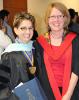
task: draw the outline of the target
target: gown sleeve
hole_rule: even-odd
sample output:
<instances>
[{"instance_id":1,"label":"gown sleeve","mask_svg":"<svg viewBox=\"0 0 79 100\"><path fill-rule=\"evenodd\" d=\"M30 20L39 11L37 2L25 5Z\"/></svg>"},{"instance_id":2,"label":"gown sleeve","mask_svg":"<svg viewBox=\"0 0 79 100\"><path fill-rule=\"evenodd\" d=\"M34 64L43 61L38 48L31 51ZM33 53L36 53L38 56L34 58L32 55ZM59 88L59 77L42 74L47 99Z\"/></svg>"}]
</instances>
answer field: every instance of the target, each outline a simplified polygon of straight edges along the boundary
<instances>
[{"instance_id":1,"label":"gown sleeve","mask_svg":"<svg viewBox=\"0 0 79 100\"><path fill-rule=\"evenodd\" d=\"M6 64L2 63L1 65L0 63L0 100L4 100L5 99L6 100L6 98L9 98L9 100L19 100L17 96L11 92L9 85L10 83L11 70L9 66L7 66L7 61Z\"/></svg>"},{"instance_id":2,"label":"gown sleeve","mask_svg":"<svg viewBox=\"0 0 79 100\"><path fill-rule=\"evenodd\" d=\"M79 76L79 36L77 36L73 42L72 49L72 72Z\"/></svg>"},{"instance_id":3,"label":"gown sleeve","mask_svg":"<svg viewBox=\"0 0 79 100\"><path fill-rule=\"evenodd\" d=\"M0 65L0 90L1 90L7 87L9 82L10 82L10 68L8 66L1 64Z\"/></svg>"},{"instance_id":4,"label":"gown sleeve","mask_svg":"<svg viewBox=\"0 0 79 100\"><path fill-rule=\"evenodd\" d=\"M28 74L25 67L26 67L26 62L24 58L24 57L21 52L13 52L9 53L4 53L1 57L2 63L10 68L11 72L10 73L10 85L9 83L11 91L13 89L18 85L20 81L23 82L25 82L29 80Z\"/></svg>"}]
</instances>

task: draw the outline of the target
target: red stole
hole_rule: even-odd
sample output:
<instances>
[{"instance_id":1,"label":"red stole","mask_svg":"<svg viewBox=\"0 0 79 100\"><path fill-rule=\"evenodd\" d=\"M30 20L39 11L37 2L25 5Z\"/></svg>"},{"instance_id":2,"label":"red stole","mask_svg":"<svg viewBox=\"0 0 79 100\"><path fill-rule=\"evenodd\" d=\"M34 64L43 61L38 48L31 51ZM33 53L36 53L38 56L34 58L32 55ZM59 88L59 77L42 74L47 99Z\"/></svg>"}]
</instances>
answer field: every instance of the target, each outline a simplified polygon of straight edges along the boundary
<instances>
[{"instance_id":1,"label":"red stole","mask_svg":"<svg viewBox=\"0 0 79 100\"><path fill-rule=\"evenodd\" d=\"M72 41L76 36L76 34L71 33L69 34L65 37L64 41L56 52L53 53L53 49L52 51L50 44L48 44L48 43L44 37L42 36L41 35L38 39L38 41L44 49L44 60L46 68L47 73L49 80L49 82L53 92L56 99L57 100L61 100L63 95L65 94L68 88L69 83L70 79L71 69L72 53ZM51 69L51 66L48 58L51 56L54 60L60 59L60 58L64 52L65 54L66 59L65 62L65 66L64 73L63 82L62 91L62 95L61 95L57 84L53 73Z\"/></svg>"}]
</instances>

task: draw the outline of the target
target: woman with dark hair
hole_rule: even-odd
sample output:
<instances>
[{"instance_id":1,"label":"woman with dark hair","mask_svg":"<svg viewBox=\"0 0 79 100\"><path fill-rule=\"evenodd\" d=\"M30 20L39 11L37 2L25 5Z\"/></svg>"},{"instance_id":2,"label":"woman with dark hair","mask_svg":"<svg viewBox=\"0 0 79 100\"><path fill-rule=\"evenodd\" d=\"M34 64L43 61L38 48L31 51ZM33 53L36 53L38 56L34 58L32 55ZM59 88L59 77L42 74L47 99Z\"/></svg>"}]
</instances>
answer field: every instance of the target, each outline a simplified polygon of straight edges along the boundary
<instances>
[{"instance_id":1,"label":"woman with dark hair","mask_svg":"<svg viewBox=\"0 0 79 100\"><path fill-rule=\"evenodd\" d=\"M78 13L77 12L76 13L74 9L70 8L71 9L68 9L70 16L70 22L68 26L70 32L74 32L78 34L79 34L79 24L77 22Z\"/></svg>"},{"instance_id":2,"label":"woman with dark hair","mask_svg":"<svg viewBox=\"0 0 79 100\"><path fill-rule=\"evenodd\" d=\"M2 53L8 45L12 43L11 39L7 36L6 31L6 26L5 28L2 24L3 22L1 18L0 19L0 63L1 61L1 55Z\"/></svg>"},{"instance_id":3,"label":"woman with dark hair","mask_svg":"<svg viewBox=\"0 0 79 100\"><path fill-rule=\"evenodd\" d=\"M14 33L15 32L17 36L15 40L15 43L10 44L5 50L2 55L1 58L3 66L4 65L8 67L9 70L10 68L10 71L7 77L9 77L9 82L7 82L6 87L10 91L10 95L7 96L9 97L2 97L6 100L20 100L17 98L16 97L13 91L20 83L24 83L34 78L35 73L36 71L36 67L34 67L34 60L33 56L34 54L34 50L35 50L33 46L33 41L31 39L34 33L33 30L34 30L35 20L33 16L29 13L23 12L21 12L17 14L14 17L13 25L14 29ZM5 93L8 94L8 91Z\"/></svg>"},{"instance_id":4,"label":"woman with dark hair","mask_svg":"<svg viewBox=\"0 0 79 100\"><path fill-rule=\"evenodd\" d=\"M10 12L8 10L4 9L3 8L0 12L0 16L3 22L3 26L6 27L6 33L10 38L12 41L13 43L15 40L15 39L12 28L9 23L9 18Z\"/></svg>"}]
</instances>

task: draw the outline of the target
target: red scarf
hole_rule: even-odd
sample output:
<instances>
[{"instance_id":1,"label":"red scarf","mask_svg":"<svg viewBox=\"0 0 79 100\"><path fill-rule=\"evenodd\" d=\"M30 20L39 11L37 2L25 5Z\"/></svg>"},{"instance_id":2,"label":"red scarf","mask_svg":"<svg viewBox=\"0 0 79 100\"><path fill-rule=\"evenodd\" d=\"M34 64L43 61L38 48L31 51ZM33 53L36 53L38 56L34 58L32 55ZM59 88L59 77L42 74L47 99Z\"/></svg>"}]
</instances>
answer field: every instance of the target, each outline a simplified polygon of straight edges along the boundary
<instances>
[{"instance_id":1,"label":"red scarf","mask_svg":"<svg viewBox=\"0 0 79 100\"><path fill-rule=\"evenodd\" d=\"M76 36L76 34L71 33L69 34L65 37L64 41L56 52L53 53L53 49L52 51L50 44L48 44L48 43L44 37L45 36L40 36L38 39L38 41L44 49L44 60L46 68L47 73L49 80L49 82L53 92L56 99L57 100L61 100L63 95L65 94L68 88L70 79L71 69L72 54L72 41ZM57 84L53 73L51 69L51 66L48 58L51 56L54 60L60 59L60 58L63 54L64 52L65 54L66 59L65 62L65 66L64 73L63 82L62 91L62 95L61 95Z\"/></svg>"}]
</instances>

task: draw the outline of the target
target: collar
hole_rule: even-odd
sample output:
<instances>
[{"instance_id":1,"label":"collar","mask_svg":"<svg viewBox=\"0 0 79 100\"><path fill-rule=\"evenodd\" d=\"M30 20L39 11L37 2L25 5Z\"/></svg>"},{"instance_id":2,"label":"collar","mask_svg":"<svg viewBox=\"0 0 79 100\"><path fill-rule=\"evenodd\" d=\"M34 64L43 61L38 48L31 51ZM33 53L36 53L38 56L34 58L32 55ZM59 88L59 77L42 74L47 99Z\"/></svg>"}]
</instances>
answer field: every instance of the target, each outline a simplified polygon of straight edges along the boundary
<instances>
[{"instance_id":1,"label":"collar","mask_svg":"<svg viewBox=\"0 0 79 100\"><path fill-rule=\"evenodd\" d=\"M3 53L7 52L18 51L30 51L35 48L33 46L33 41L29 41L29 42L25 44L23 43L13 43L8 46Z\"/></svg>"},{"instance_id":2,"label":"collar","mask_svg":"<svg viewBox=\"0 0 79 100\"><path fill-rule=\"evenodd\" d=\"M38 40L37 38L38 41L44 49L49 55L53 57L54 60L56 60L60 58L60 57L65 51L69 46L70 44L71 46L72 41L76 36L76 34L75 34L71 32L72 33L67 34L67 35L64 39L64 40L59 48L55 53L53 50L52 48L51 50L51 45L49 44L47 40L43 35L39 36Z\"/></svg>"}]
</instances>

